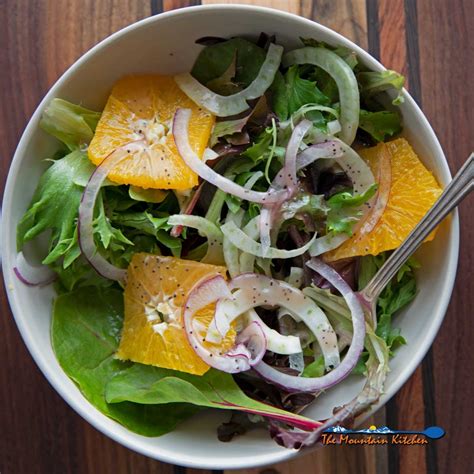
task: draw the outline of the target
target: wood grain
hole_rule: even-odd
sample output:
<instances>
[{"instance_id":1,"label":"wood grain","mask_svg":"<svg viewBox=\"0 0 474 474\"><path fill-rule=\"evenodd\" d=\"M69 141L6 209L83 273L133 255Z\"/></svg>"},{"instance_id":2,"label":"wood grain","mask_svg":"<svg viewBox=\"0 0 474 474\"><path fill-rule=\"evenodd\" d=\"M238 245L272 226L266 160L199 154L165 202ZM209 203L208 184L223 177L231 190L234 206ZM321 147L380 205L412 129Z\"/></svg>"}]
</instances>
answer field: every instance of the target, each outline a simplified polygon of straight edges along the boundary
<instances>
[{"instance_id":1,"label":"wood grain","mask_svg":"<svg viewBox=\"0 0 474 474\"><path fill-rule=\"evenodd\" d=\"M377 14L378 18L379 40L380 61L388 68L399 72L407 77L407 86L409 89L409 82L407 60L407 54L405 36L405 13L403 0L378 0L378 10Z\"/></svg>"},{"instance_id":2,"label":"wood grain","mask_svg":"<svg viewBox=\"0 0 474 474\"><path fill-rule=\"evenodd\" d=\"M457 170L474 148L474 105L472 89L472 79L474 75L472 56L474 49L474 2L459 2L455 5L440 0L418 3L418 19L421 99L423 108L441 142L452 170ZM474 466L473 449L474 429L472 399L474 389L472 340L474 336L473 310L474 306L474 295L472 283L474 260L473 246L474 230L472 219L474 212L474 200L472 194L460 207L461 231L461 249L457 280L447 315L433 347L433 368L435 412L436 422L447 430L447 437L437 444L437 472L473 472Z\"/></svg>"},{"instance_id":3,"label":"wood grain","mask_svg":"<svg viewBox=\"0 0 474 474\"><path fill-rule=\"evenodd\" d=\"M255 5L287 11L291 13L297 14L301 14L301 8L302 6L300 0L260 0L257 2L253 0L228 0L224 2L220 0L202 0L202 4L220 4L224 3L231 4L240 4Z\"/></svg>"},{"instance_id":4,"label":"wood grain","mask_svg":"<svg viewBox=\"0 0 474 474\"><path fill-rule=\"evenodd\" d=\"M334 30L350 39L363 48L367 49L367 13L365 0L317 0L302 2L302 14Z\"/></svg>"},{"instance_id":5,"label":"wood grain","mask_svg":"<svg viewBox=\"0 0 474 474\"><path fill-rule=\"evenodd\" d=\"M49 385L32 360L19 335L8 306L3 284L0 291L0 306L1 330L0 359L3 365L0 374L0 424L2 435L0 443L0 470L1 474L68 473L128 473L132 472L170 474L174 471L172 466L156 462L128 450L99 433L74 412ZM1 182L2 190L12 155L22 130L40 99L59 76L74 60L98 41L126 25L150 14L149 3L130 1L113 2L34 1L1 1L0 10L2 52L0 56L0 86L1 102L0 117Z\"/></svg>"},{"instance_id":6,"label":"wood grain","mask_svg":"<svg viewBox=\"0 0 474 474\"><path fill-rule=\"evenodd\" d=\"M470 0L301 0L248 0L237 3L250 3L288 10L315 20L336 30L379 55L386 66L408 74L409 85L434 127L445 150L452 169L457 169L474 145L472 138L474 100L469 85L474 73L471 59L474 48L474 3ZM458 281L446 319L434 345L432 352L387 408L387 422L395 427L423 428L428 422L435 422L447 430L447 437L433 444L431 449L408 447L386 449L378 447L370 448L335 447L317 451L289 462L262 469L239 471L251 474L350 473L472 472L474 465L472 445L474 425L471 397L474 392L472 372L474 364L471 346L474 335L472 278L474 229L472 218L474 203L471 198L461 206L462 244ZM1 39L0 64L0 187L4 184L12 154L24 126L42 96L67 67L95 43L131 22L162 11L201 3L195 0L0 0ZM0 425L2 432L0 443L0 473L113 473L212 474L208 471L178 468L151 460L127 450L99 433L72 411L48 384L36 367L23 344L11 316L2 286L0 294L1 341L0 356L3 365L0 376ZM373 424L382 424L385 413L378 412Z\"/></svg>"}]
</instances>

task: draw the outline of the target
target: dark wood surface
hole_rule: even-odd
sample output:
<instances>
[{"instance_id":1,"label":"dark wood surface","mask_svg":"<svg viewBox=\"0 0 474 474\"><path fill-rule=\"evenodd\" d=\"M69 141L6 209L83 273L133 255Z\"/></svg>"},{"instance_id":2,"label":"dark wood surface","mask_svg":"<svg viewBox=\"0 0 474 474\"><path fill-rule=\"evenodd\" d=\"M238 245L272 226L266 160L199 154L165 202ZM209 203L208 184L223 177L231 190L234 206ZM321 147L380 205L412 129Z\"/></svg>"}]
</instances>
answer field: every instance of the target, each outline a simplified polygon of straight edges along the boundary
<instances>
[{"instance_id":1,"label":"dark wood surface","mask_svg":"<svg viewBox=\"0 0 474 474\"><path fill-rule=\"evenodd\" d=\"M381 59L384 64L407 75L409 88L431 122L445 151L452 170L457 170L474 146L474 95L472 91L474 38L474 2L470 0L256 0L244 2L286 9L318 21L346 35ZM266 469L242 471L262 474L375 472L404 473L472 473L474 469L473 351L474 329L473 315L474 301L472 282L474 228L473 221L474 202L471 196L461 206L461 257L456 285L447 316L432 348L421 365L397 395L378 416L385 417L389 426L442 426L448 434L428 447L370 448L337 447ZM98 41L128 24L164 10L200 3L191 0L0 0L0 91L1 103L0 142L0 185L2 190L16 144L30 116L46 91L71 63ZM0 348L0 474L61 473L205 473L156 462L127 450L96 431L69 408L43 378L27 351L14 324L2 286L0 297L1 319ZM226 3L206 0L202 3Z\"/></svg>"}]
</instances>

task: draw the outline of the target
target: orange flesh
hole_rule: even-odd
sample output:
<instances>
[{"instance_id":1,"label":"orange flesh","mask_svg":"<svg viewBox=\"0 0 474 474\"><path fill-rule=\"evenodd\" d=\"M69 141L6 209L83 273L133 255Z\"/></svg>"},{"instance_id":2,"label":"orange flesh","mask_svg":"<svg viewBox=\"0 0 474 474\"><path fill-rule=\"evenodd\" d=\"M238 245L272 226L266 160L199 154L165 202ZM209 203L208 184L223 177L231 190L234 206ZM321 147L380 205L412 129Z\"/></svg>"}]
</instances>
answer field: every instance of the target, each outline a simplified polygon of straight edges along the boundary
<instances>
[{"instance_id":1,"label":"orange flesh","mask_svg":"<svg viewBox=\"0 0 474 474\"><path fill-rule=\"evenodd\" d=\"M128 270L127 282L124 294L125 302L125 319L119 348L116 355L120 359L201 375L208 371L209 366L201 360L189 343L183 326L182 311L189 292L200 281L216 275L226 276L227 268L170 257L166 257L143 253L134 254ZM198 335L204 338L208 327L214 315L214 303L200 310L195 317L200 323L201 330ZM221 344L215 345L207 342L202 344L224 351L229 349L234 345L235 331L231 329Z\"/></svg>"},{"instance_id":2,"label":"orange flesh","mask_svg":"<svg viewBox=\"0 0 474 474\"><path fill-rule=\"evenodd\" d=\"M364 235L355 234L335 250L325 254L325 260L332 261L355 256L374 255L397 248L405 239L438 198L442 191L436 180L419 159L410 145L403 137L387 143L381 143L374 147L358 151L366 161L376 176L377 165L382 153L390 154L391 172L391 186L389 198L384 212L372 231ZM434 237L435 231L426 239L431 241Z\"/></svg>"},{"instance_id":3,"label":"orange flesh","mask_svg":"<svg viewBox=\"0 0 474 474\"><path fill-rule=\"evenodd\" d=\"M189 129L189 138L191 146L198 156L202 156L213 128L215 117L192 101L180 90L171 76L145 75L121 78L114 86L88 150L89 159L96 165L100 164L112 151L133 141L142 140L146 143L142 150L136 151L131 150L130 156L118 163L110 173L108 177L113 181L120 184L129 184L145 188L186 190L198 185L198 177L185 163L179 155L171 132L173 116L178 107L190 108L192 112Z\"/></svg>"}]
</instances>

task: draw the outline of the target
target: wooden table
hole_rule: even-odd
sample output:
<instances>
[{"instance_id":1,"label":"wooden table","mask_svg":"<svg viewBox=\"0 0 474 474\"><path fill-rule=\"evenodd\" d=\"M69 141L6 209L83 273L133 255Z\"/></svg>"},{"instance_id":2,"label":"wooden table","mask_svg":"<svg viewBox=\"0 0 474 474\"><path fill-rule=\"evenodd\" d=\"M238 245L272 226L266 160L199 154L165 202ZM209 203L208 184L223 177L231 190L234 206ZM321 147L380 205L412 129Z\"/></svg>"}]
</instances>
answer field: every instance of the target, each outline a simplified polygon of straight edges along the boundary
<instances>
[{"instance_id":1,"label":"wooden table","mask_svg":"<svg viewBox=\"0 0 474 474\"><path fill-rule=\"evenodd\" d=\"M423 109L438 135L452 170L456 170L474 147L474 96L472 92L474 37L474 0L256 0L245 2L285 9L315 20L340 32L368 50L388 67L403 72L407 77L410 91ZM421 365L399 393L377 417L385 416L388 426L418 428L433 425L442 426L448 434L443 439L424 447L381 448L332 447L311 455L266 469L240 471L251 473L391 473L472 473L474 468L473 355L474 325L473 321L474 293L470 280L474 266L473 255L474 227L472 219L474 201L470 197L461 207L462 239L460 264L456 286L446 319L432 348ZM41 98L68 66L98 41L132 22L167 10L201 3L191 0L0 0L1 48L0 56L1 138L0 182L3 188L12 155L24 127ZM3 289L0 295L1 314L0 375L0 474L61 473L190 473L194 471L153 461L130 451L103 436L74 413L48 384L31 359L15 327ZM202 3L225 3L209 0Z\"/></svg>"}]
</instances>

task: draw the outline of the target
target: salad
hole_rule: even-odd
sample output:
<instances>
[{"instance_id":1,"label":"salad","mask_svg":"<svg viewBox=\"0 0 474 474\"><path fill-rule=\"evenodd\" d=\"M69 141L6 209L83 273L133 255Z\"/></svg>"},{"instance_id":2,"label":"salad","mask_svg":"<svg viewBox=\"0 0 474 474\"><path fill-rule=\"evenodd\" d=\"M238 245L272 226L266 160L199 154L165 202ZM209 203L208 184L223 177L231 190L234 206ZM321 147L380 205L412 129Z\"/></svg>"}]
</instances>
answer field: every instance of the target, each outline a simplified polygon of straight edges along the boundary
<instances>
[{"instance_id":1,"label":"salad","mask_svg":"<svg viewBox=\"0 0 474 474\"><path fill-rule=\"evenodd\" d=\"M242 38L202 38L203 48L190 72L173 76L147 74L123 77L115 84L101 113L57 98L47 105L40 124L44 131L58 139L58 150L40 179L30 205L17 227L18 258L15 273L23 285L44 285L54 282L57 294L53 307L51 334L53 348L63 370L97 409L139 435L160 436L203 409L229 410L229 421L218 428L218 438L225 442L256 427L265 426L277 443L293 449L315 444L324 430L336 424L348 426L380 398L391 358L398 347L406 342L392 318L416 296L416 260L410 259L379 297L376 322L367 320L356 292L366 285L393 249L397 248L441 193L441 188L400 133L403 77L392 71L368 71L351 50L303 38L301 47L287 52L274 38L264 34L255 42ZM301 414L308 405L349 376L366 379L361 393L324 420L315 421ZM26 248L41 235L50 242L40 268L28 262Z\"/></svg>"}]
</instances>

